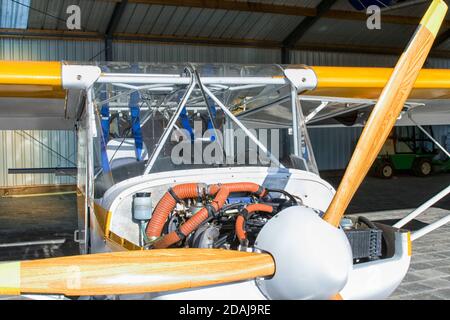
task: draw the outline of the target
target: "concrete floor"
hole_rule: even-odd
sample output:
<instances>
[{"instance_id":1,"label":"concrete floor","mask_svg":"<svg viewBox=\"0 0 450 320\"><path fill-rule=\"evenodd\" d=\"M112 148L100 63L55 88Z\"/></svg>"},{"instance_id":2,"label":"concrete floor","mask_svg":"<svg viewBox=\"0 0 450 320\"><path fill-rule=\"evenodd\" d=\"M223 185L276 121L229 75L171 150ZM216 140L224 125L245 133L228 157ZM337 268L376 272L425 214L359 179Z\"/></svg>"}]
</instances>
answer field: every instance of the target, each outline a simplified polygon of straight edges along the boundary
<instances>
[{"instance_id":1,"label":"concrete floor","mask_svg":"<svg viewBox=\"0 0 450 320\"><path fill-rule=\"evenodd\" d=\"M443 173L424 178L412 176L408 174L398 174L391 179L387 180L369 176L365 179L352 200L346 213L357 213L415 208L420 205L450 184L450 173ZM342 176L342 172L324 172L321 176L336 188L338 186ZM450 195L436 203L435 207L450 210Z\"/></svg>"},{"instance_id":2,"label":"concrete floor","mask_svg":"<svg viewBox=\"0 0 450 320\"><path fill-rule=\"evenodd\" d=\"M76 199L74 194L33 197L0 198L0 244L29 241L64 239L64 244L52 244L12 247L0 247L0 261L42 258L78 254L77 244L73 242L73 231L77 228L76 207ZM393 223L403 216L413 208L418 206L450 183L450 174L442 174L427 178L419 178L406 175L401 175L390 180L384 180L372 177L367 177L349 206L348 213L366 215L372 220L382 220L386 223ZM390 299L450 299L450 225L447 225L420 239L413 243L413 254L411 267L404 281ZM450 213L450 196L439 202L416 221L414 226L423 226L445 215ZM336 173L324 173L322 177L336 187L341 179L342 172Z\"/></svg>"},{"instance_id":3,"label":"concrete floor","mask_svg":"<svg viewBox=\"0 0 450 320\"><path fill-rule=\"evenodd\" d=\"M433 300L450 299L450 224L448 224L414 241L412 245L412 257L409 271L401 284L389 299L398 300ZM404 210L390 210L378 212L373 212L369 214L361 214L373 220L377 220L385 222L396 222L413 209ZM420 216L419 221L425 225L445 216L450 214L450 210L435 208L431 208ZM416 222L414 227L422 227Z\"/></svg>"},{"instance_id":4,"label":"concrete floor","mask_svg":"<svg viewBox=\"0 0 450 320\"><path fill-rule=\"evenodd\" d=\"M33 197L0 197L0 261L13 260L18 260L42 258L78 254L78 246L73 240L73 232L77 228L76 205L76 198L75 194L65 194L63 195L57 195ZM58 244L4 247L2 246L13 243L35 241L62 240L66 241L62 244Z\"/></svg>"}]
</instances>

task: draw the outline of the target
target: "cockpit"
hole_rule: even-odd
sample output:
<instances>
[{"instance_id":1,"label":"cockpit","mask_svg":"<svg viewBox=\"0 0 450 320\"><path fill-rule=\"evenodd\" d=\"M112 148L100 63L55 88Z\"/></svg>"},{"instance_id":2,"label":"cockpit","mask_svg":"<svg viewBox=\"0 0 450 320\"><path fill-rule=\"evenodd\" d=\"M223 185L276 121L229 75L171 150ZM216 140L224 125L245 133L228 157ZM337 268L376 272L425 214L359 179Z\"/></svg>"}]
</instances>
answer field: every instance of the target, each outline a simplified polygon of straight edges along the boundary
<instances>
[{"instance_id":1,"label":"cockpit","mask_svg":"<svg viewBox=\"0 0 450 320\"><path fill-rule=\"evenodd\" d=\"M103 75L91 90L95 124L93 132L94 142L94 160L95 198L99 198L113 185L125 180L145 174L178 170L247 166L293 168L318 173L317 168L304 120L295 83L305 70L301 66L288 71L278 65L191 64L105 63L100 65ZM79 130L79 141L83 141L82 136L87 132Z\"/></svg>"}]
</instances>

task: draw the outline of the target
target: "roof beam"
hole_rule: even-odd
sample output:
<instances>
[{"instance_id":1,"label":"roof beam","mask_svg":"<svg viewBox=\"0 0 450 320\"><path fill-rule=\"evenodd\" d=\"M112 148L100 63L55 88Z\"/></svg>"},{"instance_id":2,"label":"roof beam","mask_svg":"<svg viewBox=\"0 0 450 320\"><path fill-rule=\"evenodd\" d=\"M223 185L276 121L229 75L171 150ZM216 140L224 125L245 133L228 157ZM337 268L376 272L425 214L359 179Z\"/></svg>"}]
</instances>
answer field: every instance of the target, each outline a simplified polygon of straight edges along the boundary
<instances>
[{"instance_id":1,"label":"roof beam","mask_svg":"<svg viewBox=\"0 0 450 320\"><path fill-rule=\"evenodd\" d=\"M280 43L277 41L242 39L228 39L218 38L196 37L186 37L166 35L139 34L119 33L114 33L112 37L113 41L134 42L142 42L147 43L154 42L175 44L180 43L196 45L226 46L252 47L257 48L280 48ZM0 29L0 37L15 38L53 39L70 40L79 40L96 41L104 39L104 34L95 32L60 30L23 29Z\"/></svg>"},{"instance_id":2,"label":"roof beam","mask_svg":"<svg viewBox=\"0 0 450 320\"><path fill-rule=\"evenodd\" d=\"M130 3L136 3L152 5L162 5L184 7L230 10L237 11L241 11L256 12L278 14L302 16L313 16L316 14L316 10L312 8L297 6L289 6L256 2L244 1L216 0L138 0L129 0Z\"/></svg>"},{"instance_id":3,"label":"roof beam","mask_svg":"<svg viewBox=\"0 0 450 320\"><path fill-rule=\"evenodd\" d=\"M384 55L390 55L398 57L402 54L405 48L403 47L367 46L340 44L309 43L301 43L300 45L296 45L293 49L295 50L312 51L332 52L345 53L361 54ZM443 58L450 59L450 50L439 50L433 49L428 56L436 58Z\"/></svg>"},{"instance_id":4,"label":"roof beam","mask_svg":"<svg viewBox=\"0 0 450 320\"><path fill-rule=\"evenodd\" d=\"M99 40L104 39L104 34L99 32L82 31L70 30L61 30L29 29L0 29L0 37L18 38L41 39L51 39L74 40Z\"/></svg>"},{"instance_id":5,"label":"roof beam","mask_svg":"<svg viewBox=\"0 0 450 320\"><path fill-rule=\"evenodd\" d=\"M196 45L225 46L249 47L258 48L279 48L281 44L277 41L260 40L246 39L228 39L220 38L198 37L189 37L165 35L139 34L116 33L113 38L118 41L126 41L149 42L172 43L180 43Z\"/></svg>"},{"instance_id":6,"label":"roof beam","mask_svg":"<svg viewBox=\"0 0 450 320\"><path fill-rule=\"evenodd\" d=\"M236 39L209 38L195 37L188 37L157 35L149 35L118 33L113 33L113 41L122 42L134 42L145 43L156 42L168 44L183 44L210 46L249 47L267 49L281 49L282 43L277 41ZM0 37L7 38L55 39L86 41L100 41L104 40L104 34L96 32L58 30L20 29L0 29ZM404 48L385 47L373 46L362 46L343 44L303 43L295 45L292 49L296 50L356 53L378 54L399 56L403 52ZM450 58L450 50L438 50L434 49L429 55L435 57Z\"/></svg>"},{"instance_id":7,"label":"roof beam","mask_svg":"<svg viewBox=\"0 0 450 320\"><path fill-rule=\"evenodd\" d=\"M316 6L316 15L311 17L305 17L297 26L282 42L282 63L290 64L289 48L292 48L303 36L323 15L330 10L330 9L338 0L323 0Z\"/></svg>"},{"instance_id":8,"label":"roof beam","mask_svg":"<svg viewBox=\"0 0 450 320\"><path fill-rule=\"evenodd\" d=\"M129 0L128 3L155 5L160 5L184 7L215 9L219 9L235 11L255 12L297 16L315 17L318 13L316 8L288 5L269 4L265 3L244 1L216 0ZM323 17L335 19L346 20L367 21L367 16L365 12L338 10L330 10L323 15ZM416 17L393 15L382 13L382 22L395 24L418 25L420 21L421 17ZM443 26L450 27L450 21L444 21ZM101 0L104 1L113 1L117 2L119 0Z\"/></svg>"},{"instance_id":9,"label":"roof beam","mask_svg":"<svg viewBox=\"0 0 450 320\"><path fill-rule=\"evenodd\" d=\"M128 2L128 0L123 0L121 1L116 3L112 14L106 29L105 36L105 60L108 61L112 61L112 45L113 35L116 30L120 20L125 10L125 8Z\"/></svg>"}]
</instances>

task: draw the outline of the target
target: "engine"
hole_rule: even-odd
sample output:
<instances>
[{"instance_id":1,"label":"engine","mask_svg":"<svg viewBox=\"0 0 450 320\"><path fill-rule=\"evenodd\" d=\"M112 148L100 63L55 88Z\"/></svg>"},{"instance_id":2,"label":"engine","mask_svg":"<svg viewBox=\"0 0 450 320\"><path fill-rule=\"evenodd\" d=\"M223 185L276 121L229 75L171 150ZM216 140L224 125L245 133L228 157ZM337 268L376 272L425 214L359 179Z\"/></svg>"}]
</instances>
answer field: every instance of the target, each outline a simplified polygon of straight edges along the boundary
<instances>
[{"instance_id":1,"label":"engine","mask_svg":"<svg viewBox=\"0 0 450 320\"><path fill-rule=\"evenodd\" d=\"M158 249L173 247L206 248L219 248L239 250L245 251L252 248L259 233L269 220L282 210L292 206L302 206L301 199L284 190L278 189L268 189L254 183L243 182L239 183L215 184L210 185L193 183L176 185L168 190L160 200L152 212L151 207L151 193L136 193L134 200L134 219L141 222L141 245L149 249L154 248ZM383 242L383 231L367 219L363 217L353 218L344 217L341 221L340 227L344 232L350 244L353 254L353 260L355 264L367 261L379 259L382 255ZM310 209L316 212L318 216L322 216L323 212Z\"/></svg>"},{"instance_id":2,"label":"engine","mask_svg":"<svg viewBox=\"0 0 450 320\"><path fill-rule=\"evenodd\" d=\"M147 248L187 247L194 248L220 248L242 250L252 247L258 234L263 227L272 217L285 208L300 204L302 200L283 190L275 189L267 189L257 184L244 182L240 183L218 184L213 185L197 184L183 184L172 187L162 197L149 217L148 223L141 228L141 233L142 244ZM134 198L134 218L141 221L146 218L140 213L144 212L142 205L144 196L140 194ZM146 208L146 212L152 211L150 208ZM146 194L148 198L151 194Z\"/></svg>"}]
</instances>

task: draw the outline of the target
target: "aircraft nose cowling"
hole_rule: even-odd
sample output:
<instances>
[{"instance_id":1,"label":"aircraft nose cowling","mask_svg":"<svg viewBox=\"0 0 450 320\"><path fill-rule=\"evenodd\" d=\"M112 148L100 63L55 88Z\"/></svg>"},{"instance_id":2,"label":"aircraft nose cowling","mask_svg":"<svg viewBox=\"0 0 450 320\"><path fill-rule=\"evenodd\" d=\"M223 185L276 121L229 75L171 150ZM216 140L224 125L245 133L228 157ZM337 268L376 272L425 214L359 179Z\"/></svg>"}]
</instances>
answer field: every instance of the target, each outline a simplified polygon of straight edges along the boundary
<instances>
[{"instance_id":1,"label":"aircraft nose cowling","mask_svg":"<svg viewBox=\"0 0 450 320\"><path fill-rule=\"evenodd\" d=\"M351 248L345 233L340 229L334 227L325 221L311 208L300 206L293 206L281 211L268 222L259 233L255 244L256 248L269 253L273 256L275 263L275 275L269 279L258 279L257 284L261 291L270 299L328 299L340 292L345 285L353 265Z\"/></svg>"}]
</instances>

